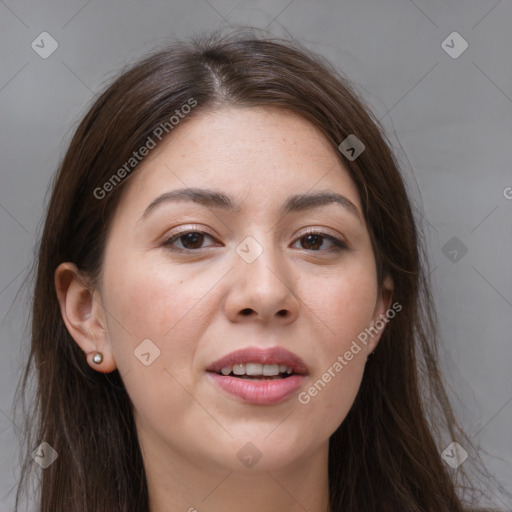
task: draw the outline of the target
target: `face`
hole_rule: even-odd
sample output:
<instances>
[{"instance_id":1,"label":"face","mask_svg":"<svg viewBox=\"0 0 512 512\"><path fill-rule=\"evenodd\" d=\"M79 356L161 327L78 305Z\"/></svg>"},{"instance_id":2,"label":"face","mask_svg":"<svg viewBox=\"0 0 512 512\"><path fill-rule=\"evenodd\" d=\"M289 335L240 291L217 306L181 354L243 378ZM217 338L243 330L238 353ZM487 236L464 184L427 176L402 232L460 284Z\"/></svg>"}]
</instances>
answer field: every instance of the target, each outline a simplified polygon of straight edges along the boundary
<instances>
[{"instance_id":1,"label":"face","mask_svg":"<svg viewBox=\"0 0 512 512\"><path fill-rule=\"evenodd\" d=\"M340 158L318 130L302 118L278 109L224 109L189 119L145 159L124 193L113 220L107 242L100 295L104 310L105 345L103 351L111 354L130 396L143 451L163 456L172 453L200 464L236 470L243 469L243 454L259 456L258 468L269 470L282 468L326 450L329 437L343 421L359 389L367 356L381 335L368 336L366 346L357 337L389 307L389 300L378 292L375 261L357 190ZM277 358L293 365L281 352L266 353L276 347L290 352L306 365L289 376L254 380L206 371L213 363L235 351L250 348L257 351L219 364L234 372L237 358L247 362L270 363L265 371L272 374ZM161 199L146 211L149 205L166 192L196 189L220 193L225 201L195 194L195 198ZM306 201L304 196L325 192L343 197L337 200ZM262 372L265 366L245 365L245 372Z\"/></svg>"}]
</instances>

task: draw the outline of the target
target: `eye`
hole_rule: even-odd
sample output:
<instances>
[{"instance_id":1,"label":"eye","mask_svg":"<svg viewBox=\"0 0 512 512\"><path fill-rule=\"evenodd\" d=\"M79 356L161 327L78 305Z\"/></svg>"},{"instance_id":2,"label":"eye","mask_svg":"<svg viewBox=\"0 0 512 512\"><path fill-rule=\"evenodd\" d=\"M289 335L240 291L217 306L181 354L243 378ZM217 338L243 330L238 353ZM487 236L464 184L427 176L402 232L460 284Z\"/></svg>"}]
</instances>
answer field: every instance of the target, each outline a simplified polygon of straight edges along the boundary
<instances>
[{"instance_id":1,"label":"eye","mask_svg":"<svg viewBox=\"0 0 512 512\"><path fill-rule=\"evenodd\" d=\"M213 239L213 236L203 231L197 230L183 231L174 235L166 240L163 245L172 251L179 252L186 252L204 248L202 245L204 241L205 237ZM319 231L309 231L301 236L297 241L301 241L301 248L318 252L323 248L325 253L325 239L331 244L331 248L326 250L329 252L338 252L347 248L346 244L338 238ZM181 242L181 247L174 245L178 242Z\"/></svg>"},{"instance_id":2,"label":"eye","mask_svg":"<svg viewBox=\"0 0 512 512\"><path fill-rule=\"evenodd\" d=\"M339 239L331 235L315 230L303 234L298 240L298 242L301 241L301 248L305 249L309 249L318 252L324 244L324 241L327 240L332 246L330 250L325 250L322 252L338 252L344 249L348 249L345 243Z\"/></svg>"},{"instance_id":3,"label":"eye","mask_svg":"<svg viewBox=\"0 0 512 512\"><path fill-rule=\"evenodd\" d=\"M164 242L163 245L173 251L180 252L192 251L196 249L201 249L202 243L205 237L212 238L214 237L203 231L190 230L188 231L183 231L171 237ZM180 240L182 247L176 247L174 244Z\"/></svg>"}]
</instances>

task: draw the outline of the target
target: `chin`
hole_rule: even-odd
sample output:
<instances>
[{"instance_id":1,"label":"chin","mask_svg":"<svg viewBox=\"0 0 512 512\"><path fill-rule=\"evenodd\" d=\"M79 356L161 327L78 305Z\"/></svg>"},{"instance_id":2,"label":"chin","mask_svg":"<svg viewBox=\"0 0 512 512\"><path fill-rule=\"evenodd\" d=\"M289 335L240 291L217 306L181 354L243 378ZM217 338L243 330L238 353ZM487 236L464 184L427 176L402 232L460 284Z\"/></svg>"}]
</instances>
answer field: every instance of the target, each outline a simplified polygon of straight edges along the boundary
<instances>
[{"instance_id":1,"label":"chin","mask_svg":"<svg viewBox=\"0 0 512 512\"><path fill-rule=\"evenodd\" d=\"M261 426L254 428L254 435L246 429L243 435L238 436L236 432L230 431L235 438L229 441L229 445L224 445L220 453L211 454L217 463L232 471L276 471L281 470L294 463L303 453L297 449L305 444L300 442L295 437L290 435L289 431L283 431L281 435L274 437L274 433L270 433L276 425L263 431Z\"/></svg>"}]
</instances>

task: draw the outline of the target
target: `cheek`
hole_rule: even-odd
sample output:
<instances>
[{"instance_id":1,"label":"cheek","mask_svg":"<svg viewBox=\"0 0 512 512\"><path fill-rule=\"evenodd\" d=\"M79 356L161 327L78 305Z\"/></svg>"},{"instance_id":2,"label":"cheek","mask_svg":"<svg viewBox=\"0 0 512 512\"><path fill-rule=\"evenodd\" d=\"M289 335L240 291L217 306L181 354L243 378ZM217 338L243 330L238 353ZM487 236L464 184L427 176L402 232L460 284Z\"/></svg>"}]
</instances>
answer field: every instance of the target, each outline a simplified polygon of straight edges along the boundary
<instances>
[{"instance_id":1,"label":"cheek","mask_svg":"<svg viewBox=\"0 0 512 512\"><path fill-rule=\"evenodd\" d=\"M184 390L191 389L193 382L191 369L198 340L208 321L207 316L203 315L201 299L213 284L189 277L177 272L173 273L161 266L135 268L125 265L123 269L121 265L109 274L108 281L112 286L104 286L108 292L105 303L109 311L108 330L116 364L136 413L142 423L147 426L164 425L169 434L180 429L175 417L178 411L182 413L195 407L192 397Z\"/></svg>"},{"instance_id":2,"label":"cheek","mask_svg":"<svg viewBox=\"0 0 512 512\"><path fill-rule=\"evenodd\" d=\"M168 384L172 378L166 370L183 382L190 378L189 370L196 348L195 340L200 339L200 334L208 320L207 315L201 314L202 306L201 299L212 285L208 279L199 279L188 276L183 268L178 268L173 272L169 272L169 267L162 264L145 265L141 263L120 262L110 266L105 274L105 306L107 311L109 336L117 366L121 376L128 375L135 392L149 388L157 389L163 379Z\"/></svg>"},{"instance_id":3,"label":"cheek","mask_svg":"<svg viewBox=\"0 0 512 512\"><path fill-rule=\"evenodd\" d=\"M328 360L323 360L324 364L332 362L333 356L348 350L352 340L356 338L369 324L375 308L377 297L376 275L371 271L373 267L357 263L341 269L338 276L331 276L322 282L314 279L302 281L303 285L301 295L304 299L305 304L312 310L319 321L318 324L326 334L322 336L324 342L323 353L328 356Z\"/></svg>"},{"instance_id":4,"label":"cheek","mask_svg":"<svg viewBox=\"0 0 512 512\"><path fill-rule=\"evenodd\" d=\"M142 257L130 259L112 258L105 268L104 283L109 335L117 366L122 376L129 374L136 393L139 385L141 389L152 387L156 389L162 379L167 383L173 376L185 385L191 379L193 362L199 341L213 320L212 316L218 311L211 303L219 278L218 273L200 269L193 265L170 265L164 255ZM143 360L151 363L146 366ZM148 352L149 356L141 357Z\"/></svg>"},{"instance_id":5,"label":"cheek","mask_svg":"<svg viewBox=\"0 0 512 512\"><path fill-rule=\"evenodd\" d=\"M377 296L376 277L371 266L356 264L349 268L345 268L336 279L329 279L329 285L318 286L312 287L313 283L304 282L303 296L308 298L306 302L319 320L318 324L324 333L317 340L318 348L315 352L316 364L308 386L298 398L300 403L309 409L312 416L322 419L320 427L330 435L345 418L352 405L360 386L366 360L365 345L359 341L358 336L368 325L373 313ZM306 293L306 290L314 290L314 293Z\"/></svg>"},{"instance_id":6,"label":"cheek","mask_svg":"<svg viewBox=\"0 0 512 512\"><path fill-rule=\"evenodd\" d=\"M154 339L155 343L165 348L175 337L173 333L182 331L190 323L187 317L197 317L197 307L203 297L211 286L210 279L200 279L189 276L190 272L177 267L172 273L166 265L144 265L133 263L112 270L109 276L110 286L106 286L107 292L107 303L120 322L109 323L109 331L112 326L119 334L119 328L123 345L127 335L134 344L146 338Z\"/></svg>"},{"instance_id":7,"label":"cheek","mask_svg":"<svg viewBox=\"0 0 512 512\"><path fill-rule=\"evenodd\" d=\"M325 353L324 363L310 378L307 386L298 396L298 402L306 409L308 418L315 418L314 423L318 432L322 432L325 438L329 437L339 426L343 421L351 408L360 387L366 359L364 347L353 343L352 340L340 340L337 347Z\"/></svg>"}]
</instances>

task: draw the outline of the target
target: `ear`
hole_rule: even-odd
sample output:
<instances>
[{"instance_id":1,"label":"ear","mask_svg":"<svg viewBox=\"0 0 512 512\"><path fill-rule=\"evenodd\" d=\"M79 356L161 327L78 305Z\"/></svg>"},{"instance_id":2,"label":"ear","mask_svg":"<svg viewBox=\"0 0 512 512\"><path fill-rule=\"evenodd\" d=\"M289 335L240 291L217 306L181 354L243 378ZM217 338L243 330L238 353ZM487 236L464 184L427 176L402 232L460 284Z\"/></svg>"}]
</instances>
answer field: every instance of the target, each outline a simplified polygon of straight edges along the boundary
<instances>
[{"instance_id":1,"label":"ear","mask_svg":"<svg viewBox=\"0 0 512 512\"><path fill-rule=\"evenodd\" d=\"M401 310L401 306L396 310L392 309L393 315L385 315L390 310L394 289L394 282L389 274L385 279L379 292L376 303L370 326L366 331L369 333L367 349L368 354L372 353L375 349L384 331L387 324L396 313L396 312Z\"/></svg>"},{"instance_id":2,"label":"ear","mask_svg":"<svg viewBox=\"0 0 512 512\"><path fill-rule=\"evenodd\" d=\"M54 278L57 295L63 320L70 334L86 355L89 365L94 369L103 373L109 373L117 367L108 338L104 310L97 291L92 289L84 280L74 263L67 262L59 265L55 272ZM103 354L103 361L98 364L93 362L93 358L99 351Z\"/></svg>"}]
</instances>

